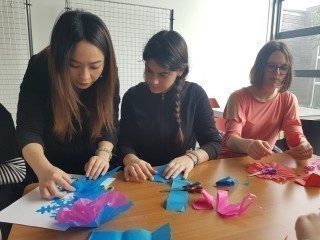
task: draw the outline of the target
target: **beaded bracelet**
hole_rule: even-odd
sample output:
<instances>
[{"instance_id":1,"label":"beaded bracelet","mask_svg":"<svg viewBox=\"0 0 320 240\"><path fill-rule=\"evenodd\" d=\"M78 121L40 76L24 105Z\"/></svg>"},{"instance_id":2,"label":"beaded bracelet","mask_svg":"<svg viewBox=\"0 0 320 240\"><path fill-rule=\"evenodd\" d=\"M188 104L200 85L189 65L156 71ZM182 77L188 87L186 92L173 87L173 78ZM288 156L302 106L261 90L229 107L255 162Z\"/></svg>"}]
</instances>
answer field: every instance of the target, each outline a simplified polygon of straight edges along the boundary
<instances>
[{"instance_id":1,"label":"beaded bracelet","mask_svg":"<svg viewBox=\"0 0 320 240\"><path fill-rule=\"evenodd\" d=\"M187 152L195 156L196 158L195 166L196 165L199 163L199 159L200 159L198 154L194 151L189 151L191 152Z\"/></svg>"},{"instance_id":2,"label":"beaded bracelet","mask_svg":"<svg viewBox=\"0 0 320 240\"><path fill-rule=\"evenodd\" d=\"M112 156L112 152L107 148L98 148L95 153L97 156L98 152L103 151L109 154L109 162L111 160Z\"/></svg>"},{"instance_id":3,"label":"beaded bracelet","mask_svg":"<svg viewBox=\"0 0 320 240\"><path fill-rule=\"evenodd\" d=\"M186 156L188 156L192 161L194 165L193 167L195 167L196 163L196 161L194 161L194 160L190 155L186 154Z\"/></svg>"}]
</instances>

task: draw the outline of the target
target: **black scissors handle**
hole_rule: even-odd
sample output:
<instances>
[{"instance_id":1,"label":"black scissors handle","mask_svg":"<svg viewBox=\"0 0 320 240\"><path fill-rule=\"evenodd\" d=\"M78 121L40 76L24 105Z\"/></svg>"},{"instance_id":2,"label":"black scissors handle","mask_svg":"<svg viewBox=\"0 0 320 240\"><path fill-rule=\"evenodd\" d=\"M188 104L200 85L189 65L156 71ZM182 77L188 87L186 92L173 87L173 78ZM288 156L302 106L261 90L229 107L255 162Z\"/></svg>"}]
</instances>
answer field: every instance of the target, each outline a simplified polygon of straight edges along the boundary
<instances>
[{"instance_id":1,"label":"black scissors handle","mask_svg":"<svg viewBox=\"0 0 320 240\"><path fill-rule=\"evenodd\" d=\"M201 193L203 189L204 188L200 185L196 185L194 186L190 186L185 188L185 191L187 191L191 193Z\"/></svg>"}]
</instances>

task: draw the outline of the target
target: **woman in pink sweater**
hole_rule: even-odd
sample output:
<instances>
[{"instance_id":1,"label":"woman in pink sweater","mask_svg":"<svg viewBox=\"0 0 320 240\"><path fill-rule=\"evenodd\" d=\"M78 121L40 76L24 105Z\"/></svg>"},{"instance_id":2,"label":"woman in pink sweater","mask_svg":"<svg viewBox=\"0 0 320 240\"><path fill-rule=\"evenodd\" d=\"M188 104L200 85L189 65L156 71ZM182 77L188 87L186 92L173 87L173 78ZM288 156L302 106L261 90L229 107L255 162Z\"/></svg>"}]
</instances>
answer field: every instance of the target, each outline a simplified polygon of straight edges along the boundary
<instances>
[{"instance_id":1,"label":"woman in pink sweater","mask_svg":"<svg viewBox=\"0 0 320 240\"><path fill-rule=\"evenodd\" d=\"M292 55L289 48L285 43L278 41L270 41L264 45L258 54L250 73L250 79L251 85L233 92L230 96L224 112L224 117L226 120L226 133L223 140L221 153L219 158L238 157L248 155L254 159L257 160L270 155L281 130L283 130L290 149L286 152L298 160L311 158L313 152L313 148L306 139L303 132L298 114L298 102L295 95L287 91L291 84L293 76L292 61ZM298 139L298 143L290 145L288 138L292 138L295 134Z\"/></svg>"}]
</instances>

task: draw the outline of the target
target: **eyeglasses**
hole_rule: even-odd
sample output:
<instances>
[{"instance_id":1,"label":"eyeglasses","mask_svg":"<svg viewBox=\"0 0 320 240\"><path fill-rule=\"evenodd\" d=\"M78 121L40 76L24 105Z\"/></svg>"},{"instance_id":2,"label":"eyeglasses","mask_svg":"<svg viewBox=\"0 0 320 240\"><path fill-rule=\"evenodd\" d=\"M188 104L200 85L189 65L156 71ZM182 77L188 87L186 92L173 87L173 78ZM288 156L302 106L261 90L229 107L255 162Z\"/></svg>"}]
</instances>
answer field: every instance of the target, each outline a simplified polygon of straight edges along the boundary
<instances>
[{"instance_id":1,"label":"eyeglasses","mask_svg":"<svg viewBox=\"0 0 320 240\"><path fill-rule=\"evenodd\" d=\"M267 63L266 67L266 71L270 72L274 72L278 70L279 69L280 74L283 75L287 74L289 70L289 66L287 65L281 65L279 66L275 64L269 63Z\"/></svg>"}]
</instances>

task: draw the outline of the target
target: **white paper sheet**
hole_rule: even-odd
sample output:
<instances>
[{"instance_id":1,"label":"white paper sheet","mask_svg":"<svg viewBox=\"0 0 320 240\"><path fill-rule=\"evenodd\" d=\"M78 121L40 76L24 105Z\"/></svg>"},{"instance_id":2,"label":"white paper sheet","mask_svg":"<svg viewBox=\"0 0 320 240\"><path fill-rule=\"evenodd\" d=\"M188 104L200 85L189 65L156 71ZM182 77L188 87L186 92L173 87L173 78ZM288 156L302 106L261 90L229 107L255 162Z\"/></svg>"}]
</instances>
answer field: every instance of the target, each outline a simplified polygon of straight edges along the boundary
<instances>
[{"instance_id":1,"label":"white paper sheet","mask_svg":"<svg viewBox=\"0 0 320 240\"><path fill-rule=\"evenodd\" d=\"M41 199L39 189L37 186L37 188L25 195L9 206L0 212L0 222L5 222L24 225L38 227L53 229L63 231L67 230L67 227L62 227L55 225L55 219L51 217L52 213L45 212L44 214L35 211L40 209L44 206L45 207L49 205L54 205L51 200ZM108 186L116 179L114 178L108 178L100 185ZM61 200L72 198L73 193L69 193ZM78 176L72 175L72 177L80 178Z\"/></svg>"}]
</instances>

